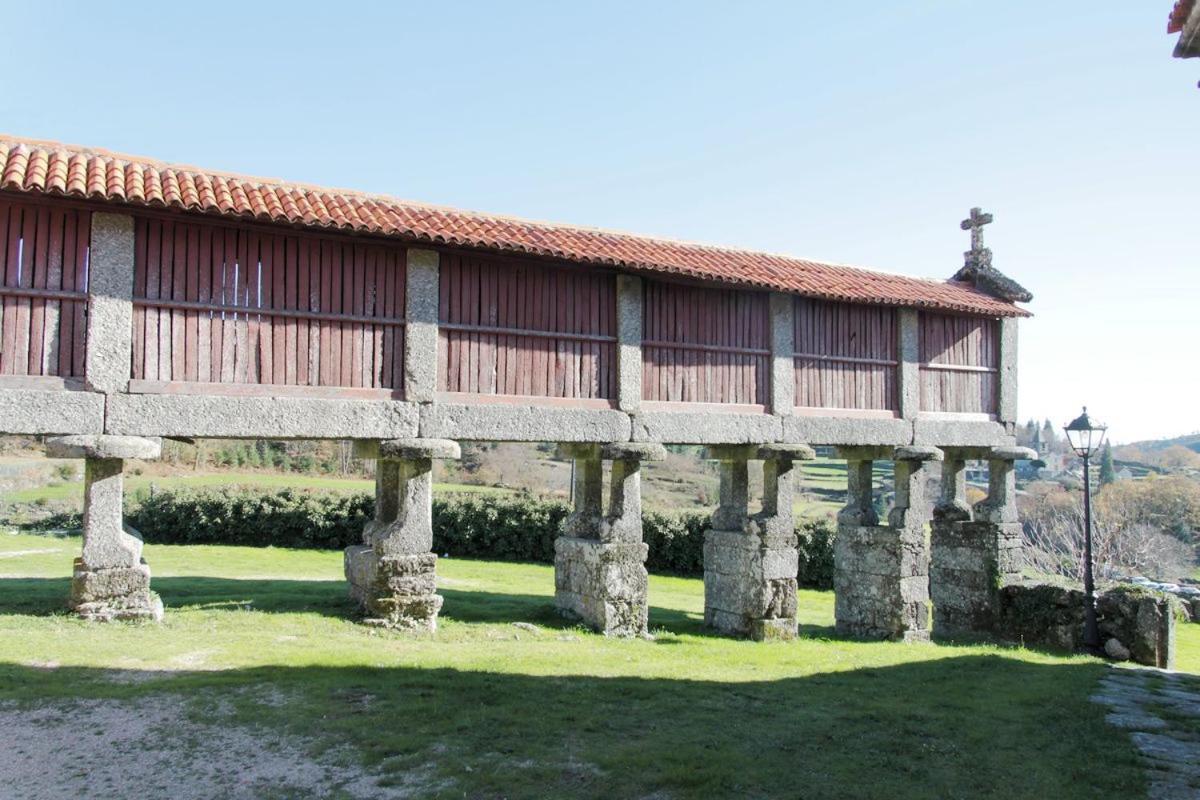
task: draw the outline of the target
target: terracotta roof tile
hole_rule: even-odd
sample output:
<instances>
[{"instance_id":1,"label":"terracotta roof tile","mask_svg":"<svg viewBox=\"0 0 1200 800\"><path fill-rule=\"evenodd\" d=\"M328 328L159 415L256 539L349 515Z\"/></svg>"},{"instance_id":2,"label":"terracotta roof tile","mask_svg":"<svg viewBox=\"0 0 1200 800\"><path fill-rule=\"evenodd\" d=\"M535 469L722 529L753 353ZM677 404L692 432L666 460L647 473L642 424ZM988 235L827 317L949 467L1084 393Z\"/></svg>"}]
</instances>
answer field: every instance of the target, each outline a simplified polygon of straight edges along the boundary
<instances>
[{"instance_id":1,"label":"terracotta roof tile","mask_svg":"<svg viewBox=\"0 0 1200 800\"><path fill-rule=\"evenodd\" d=\"M1026 311L963 282L927 280L772 254L695 244L564 225L544 223L429 206L391 198L207 171L87 148L0 136L0 190L47 194L263 220L283 224L380 234L413 241L515 254L528 254L574 262L656 272L779 290L832 300L933 308L999 316L1026 316Z\"/></svg>"}]
</instances>

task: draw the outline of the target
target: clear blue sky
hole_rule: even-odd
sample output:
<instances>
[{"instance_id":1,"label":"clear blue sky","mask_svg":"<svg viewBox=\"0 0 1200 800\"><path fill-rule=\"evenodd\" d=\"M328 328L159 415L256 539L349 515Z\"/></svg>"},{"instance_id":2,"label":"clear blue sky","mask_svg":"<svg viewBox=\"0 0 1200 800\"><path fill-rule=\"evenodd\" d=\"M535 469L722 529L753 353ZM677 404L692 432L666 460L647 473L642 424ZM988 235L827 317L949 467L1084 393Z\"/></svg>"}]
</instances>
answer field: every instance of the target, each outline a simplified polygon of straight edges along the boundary
<instances>
[{"instance_id":1,"label":"clear blue sky","mask_svg":"<svg viewBox=\"0 0 1200 800\"><path fill-rule=\"evenodd\" d=\"M960 265L968 236L957 227L970 205L980 205L997 216L987 235L998 266L1033 290L1035 319L1022 325L1020 413L1065 422L1086 402L1119 442L1200 430L1198 132L1200 128L1200 61L1173 60L1165 23L1172 0L1076 2L746 3L523 3L263 4L239 3L10 4L0 97L0 129L222 169L371 191L480 210L783 252L924 276L949 277Z\"/></svg>"}]
</instances>

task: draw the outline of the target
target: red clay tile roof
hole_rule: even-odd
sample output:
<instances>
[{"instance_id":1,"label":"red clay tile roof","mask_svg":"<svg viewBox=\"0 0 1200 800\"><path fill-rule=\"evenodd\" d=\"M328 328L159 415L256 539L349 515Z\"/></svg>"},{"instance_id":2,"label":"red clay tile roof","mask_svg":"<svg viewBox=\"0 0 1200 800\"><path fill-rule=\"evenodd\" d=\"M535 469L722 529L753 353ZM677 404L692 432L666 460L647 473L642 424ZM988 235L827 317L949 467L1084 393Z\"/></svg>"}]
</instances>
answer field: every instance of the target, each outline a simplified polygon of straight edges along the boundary
<instances>
[{"instance_id":1,"label":"red clay tile roof","mask_svg":"<svg viewBox=\"0 0 1200 800\"><path fill-rule=\"evenodd\" d=\"M516 254L530 254L581 263L665 273L773 289L833 300L934 308L995 316L1026 316L1027 311L961 282L925 280L777 255L694 244L556 224L541 223L418 204L382 196L225 174L83 147L0 136L0 190L199 212L227 217L392 236L406 240Z\"/></svg>"},{"instance_id":2,"label":"red clay tile roof","mask_svg":"<svg viewBox=\"0 0 1200 800\"><path fill-rule=\"evenodd\" d=\"M1169 16L1167 31L1168 34L1181 32L1191 12L1194 5L1194 0L1177 0Z\"/></svg>"}]
</instances>

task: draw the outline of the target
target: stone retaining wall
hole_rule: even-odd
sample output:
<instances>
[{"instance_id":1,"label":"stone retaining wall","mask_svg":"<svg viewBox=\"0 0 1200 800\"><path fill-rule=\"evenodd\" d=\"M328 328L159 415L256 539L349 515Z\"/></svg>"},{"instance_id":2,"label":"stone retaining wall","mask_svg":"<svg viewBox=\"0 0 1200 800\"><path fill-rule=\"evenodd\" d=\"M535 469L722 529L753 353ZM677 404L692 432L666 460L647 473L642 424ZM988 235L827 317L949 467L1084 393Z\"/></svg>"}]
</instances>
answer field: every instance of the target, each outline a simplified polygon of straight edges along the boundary
<instances>
[{"instance_id":1,"label":"stone retaining wall","mask_svg":"<svg viewBox=\"0 0 1200 800\"><path fill-rule=\"evenodd\" d=\"M1173 668L1175 652L1175 625L1182 612L1179 601L1173 597L1130 587L1120 587L1097 594L1097 614L1102 643L1109 657L1167 669ZM1031 645L1043 645L1072 650L1083 647L1084 594L1080 589L1044 584L1020 584L1003 587L1000 591L1000 612L997 632L1001 637Z\"/></svg>"}]
</instances>

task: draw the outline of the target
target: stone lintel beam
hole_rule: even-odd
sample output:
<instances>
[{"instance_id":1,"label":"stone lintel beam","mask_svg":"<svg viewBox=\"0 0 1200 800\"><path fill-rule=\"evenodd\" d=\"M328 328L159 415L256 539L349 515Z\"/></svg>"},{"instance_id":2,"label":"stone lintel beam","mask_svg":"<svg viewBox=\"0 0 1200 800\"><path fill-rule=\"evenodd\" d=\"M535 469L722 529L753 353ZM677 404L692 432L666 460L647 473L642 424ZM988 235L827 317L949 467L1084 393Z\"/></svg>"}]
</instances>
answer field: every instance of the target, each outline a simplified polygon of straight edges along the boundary
<instances>
[{"instance_id":1,"label":"stone lintel beam","mask_svg":"<svg viewBox=\"0 0 1200 800\"><path fill-rule=\"evenodd\" d=\"M461 448L455 440L427 438L408 438L385 440L354 440L354 456L361 459L391 461L408 460L461 459Z\"/></svg>"},{"instance_id":2,"label":"stone lintel beam","mask_svg":"<svg viewBox=\"0 0 1200 800\"><path fill-rule=\"evenodd\" d=\"M157 459L161 453L161 439L100 434L87 434L57 437L47 440L46 446L47 457L69 459L133 459L150 460Z\"/></svg>"}]
</instances>

